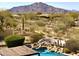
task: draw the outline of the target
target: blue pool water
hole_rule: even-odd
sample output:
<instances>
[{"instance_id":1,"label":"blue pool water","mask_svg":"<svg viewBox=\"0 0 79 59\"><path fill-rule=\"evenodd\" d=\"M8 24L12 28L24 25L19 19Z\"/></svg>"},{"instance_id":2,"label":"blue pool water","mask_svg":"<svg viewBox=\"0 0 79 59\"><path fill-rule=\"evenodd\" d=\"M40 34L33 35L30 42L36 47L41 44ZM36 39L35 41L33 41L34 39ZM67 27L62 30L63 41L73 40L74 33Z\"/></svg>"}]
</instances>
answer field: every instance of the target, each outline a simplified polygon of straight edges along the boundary
<instances>
[{"instance_id":1,"label":"blue pool water","mask_svg":"<svg viewBox=\"0 0 79 59\"><path fill-rule=\"evenodd\" d=\"M40 56L66 56L64 54L53 52L46 50L48 49L41 48L39 49L34 49L40 53Z\"/></svg>"}]
</instances>

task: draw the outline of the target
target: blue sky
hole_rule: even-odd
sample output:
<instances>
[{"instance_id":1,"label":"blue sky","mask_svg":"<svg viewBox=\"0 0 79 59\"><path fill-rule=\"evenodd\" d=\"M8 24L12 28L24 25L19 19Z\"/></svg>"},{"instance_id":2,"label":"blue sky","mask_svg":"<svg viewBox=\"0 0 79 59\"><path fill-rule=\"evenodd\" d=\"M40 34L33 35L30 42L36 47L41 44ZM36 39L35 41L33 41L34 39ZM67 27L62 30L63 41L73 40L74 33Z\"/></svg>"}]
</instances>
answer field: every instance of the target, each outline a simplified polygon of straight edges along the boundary
<instances>
[{"instance_id":1,"label":"blue sky","mask_svg":"<svg viewBox=\"0 0 79 59\"><path fill-rule=\"evenodd\" d=\"M70 10L78 10L79 12L79 2L45 2L46 4L51 5L55 7L62 8ZM11 9L9 8L20 6L32 4L32 2L0 2L0 8L4 8ZM33 1L33 3L34 3L34 2Z\"/></svg>"}]
</instances>

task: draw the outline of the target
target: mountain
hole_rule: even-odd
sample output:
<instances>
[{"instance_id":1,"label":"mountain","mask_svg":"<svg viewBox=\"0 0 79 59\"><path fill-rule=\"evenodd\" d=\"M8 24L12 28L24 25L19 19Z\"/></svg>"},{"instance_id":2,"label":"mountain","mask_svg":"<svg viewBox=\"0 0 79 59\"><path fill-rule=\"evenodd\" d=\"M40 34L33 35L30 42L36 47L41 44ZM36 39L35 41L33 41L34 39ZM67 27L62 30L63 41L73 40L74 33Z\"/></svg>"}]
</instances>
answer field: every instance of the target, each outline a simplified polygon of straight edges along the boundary
<instances>
[{"instance_id":1,"label":"mountain","mask_svg":"<svg viewBox=\"0 0 79 59\"><path fill-rule=\"evenodd\" d=\"M22 6L14 7L8 10L14 13L18 13L29 12L36 12L49 13L65 13L70 11L71 10L66 10L61 8L57 8L46 4L41 2L37 2L30 5Z\"/></svg>"}]
</instances>

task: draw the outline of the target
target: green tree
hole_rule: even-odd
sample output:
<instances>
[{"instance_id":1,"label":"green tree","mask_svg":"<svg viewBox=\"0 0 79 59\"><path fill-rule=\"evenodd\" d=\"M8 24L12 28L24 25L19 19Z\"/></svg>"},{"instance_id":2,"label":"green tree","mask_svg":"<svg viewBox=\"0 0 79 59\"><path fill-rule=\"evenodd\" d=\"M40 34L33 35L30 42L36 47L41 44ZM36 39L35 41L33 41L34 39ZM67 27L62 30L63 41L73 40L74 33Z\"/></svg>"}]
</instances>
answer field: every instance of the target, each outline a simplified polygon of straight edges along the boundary
<instances>
[{"instance_id":1,"label":"green tree","mask_svg":"<svg viewBox=\"0 0 79 59\"><path fill-rule=\"evenodd\" d=\"M4 17L2 16L0 16L0 31L3 31L3 29Z\"/></svg>"},{"instance_id":2,"label":"green tree","mask_svg":"<svg viewBox=\"0 0 79 59\"><path fill-rule=\"evenodd\" d=\"M14 24L15 20L12 13L8 11L1 11L0 14L4 19L3 22L4 20L4 27L8 28L6 27L8 26L12 27L16 24L15 23Z\"/></svg>"}]
</instances>

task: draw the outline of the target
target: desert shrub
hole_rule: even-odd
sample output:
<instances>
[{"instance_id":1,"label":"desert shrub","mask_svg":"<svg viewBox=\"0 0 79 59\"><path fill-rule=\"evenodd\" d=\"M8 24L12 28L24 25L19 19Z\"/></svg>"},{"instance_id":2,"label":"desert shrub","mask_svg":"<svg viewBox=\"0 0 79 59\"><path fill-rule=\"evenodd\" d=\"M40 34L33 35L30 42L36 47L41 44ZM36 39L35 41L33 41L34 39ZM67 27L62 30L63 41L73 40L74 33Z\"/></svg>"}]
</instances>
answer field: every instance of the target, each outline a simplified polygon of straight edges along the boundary
<instances>
[{"instance_id":1,"label":"desert shrub","mask_svg":"<svg viewBox=\"0 0 79 59\"><path fill-rule=\"evenodd\" d=\"M11 36L7 36L5 39L5 42L8 47L13 47L23 45L25 38L23 36L15 35L9 35Z\"/></svg>"},{"instance_id":2,"label":"desert shrub","mask_svg":"<svg viewBox=\"0 0 79 59\"><path fill-rule=\"evenodd\" d=\"M32 43L37 42L42 38L43 38L43 34L41 33L35 33L31 35L31 41Z\"/></svg>"},{"instance_id":3,"label":"desert shrub","mask_svg":"<svg viewBox=\"0 0 79 59\"><path fill-rule=\"evenodd\" d=\"M45 26L45 22L44 22L40 20L35 23L39 26Z\"/></svg>"},{"instance_id":4,"label":"desert shrub","mask_svg":"<svg viewBox=\"0 0 79 59\"><path fill-rule=\"evenodd\" d=\"M71 51L76 52L78 49L79 51L79 40L77 39L71 39L67 41L66 44L66 48L70 49Z\"/></svg>"},{"instance_id":5,"label":"desert shrub","mask_svg":"<svg viewBox=\"0 0 79 59\"><path fill-rule=\"evenodd\" d=\"M71 52L68 48L64 48L64 52L67 53L71 53Z\"/></svg>"}]
</instances>

